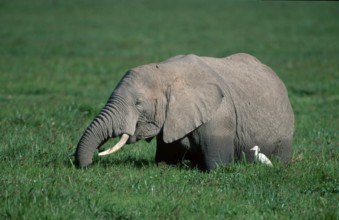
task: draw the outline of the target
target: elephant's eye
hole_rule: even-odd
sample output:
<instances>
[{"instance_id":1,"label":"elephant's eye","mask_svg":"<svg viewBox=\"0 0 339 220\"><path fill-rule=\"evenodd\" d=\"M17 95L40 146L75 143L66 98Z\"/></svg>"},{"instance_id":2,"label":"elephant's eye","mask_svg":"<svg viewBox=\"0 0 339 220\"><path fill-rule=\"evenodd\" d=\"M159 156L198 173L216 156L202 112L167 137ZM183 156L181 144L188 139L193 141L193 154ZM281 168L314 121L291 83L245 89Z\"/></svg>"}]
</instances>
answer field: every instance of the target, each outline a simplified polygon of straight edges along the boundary
<instances>
[{"instance_id":1,"label":"elephant's eye","mask_svg":"<svg viewBox=\"0 0 339 220\"><path fill-rule=\"evenodd\" d=\"M136 104L136 108L140 111L144 110L143 109L143 108L142 104L140 100L137 100L135 106Z\"/></svg>"}]
</instances>

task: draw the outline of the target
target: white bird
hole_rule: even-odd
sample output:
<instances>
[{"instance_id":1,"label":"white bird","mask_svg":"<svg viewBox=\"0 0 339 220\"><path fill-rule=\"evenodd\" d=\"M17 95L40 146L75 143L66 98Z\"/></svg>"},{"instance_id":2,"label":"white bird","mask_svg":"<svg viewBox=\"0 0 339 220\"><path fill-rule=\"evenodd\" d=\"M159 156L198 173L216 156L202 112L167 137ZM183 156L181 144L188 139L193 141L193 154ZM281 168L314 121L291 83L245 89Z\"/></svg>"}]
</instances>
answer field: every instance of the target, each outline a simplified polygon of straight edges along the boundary
<instances>
[{"instance_id":1,"label":"white bird","mask_svg":"<svg viewBox=\"0 0 339 220\"><path fill-rule=\"evenodd\" d=\"M250 150L254 151L254 155L255 161L259 161L259 162L267 165L272 167L273 166L271 161L269 160L267 156L262 153L259 153L260 149L258 146L254 146L254 147L250 149Z\"/></svg>"}]
</instances>

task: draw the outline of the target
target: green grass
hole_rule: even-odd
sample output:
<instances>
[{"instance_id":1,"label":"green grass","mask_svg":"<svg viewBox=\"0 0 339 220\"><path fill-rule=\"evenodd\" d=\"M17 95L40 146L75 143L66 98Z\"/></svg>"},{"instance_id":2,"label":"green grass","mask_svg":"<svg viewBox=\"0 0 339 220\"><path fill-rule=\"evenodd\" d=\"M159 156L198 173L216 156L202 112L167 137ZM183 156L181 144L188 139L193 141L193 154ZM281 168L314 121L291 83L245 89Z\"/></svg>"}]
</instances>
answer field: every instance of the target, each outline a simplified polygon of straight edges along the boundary
<instances>
[{"instance_id":1,"label":"green grass","mask_svg":"<svg viewBox=\"0 0 339 220\"><path fill-rule=\"evenodd\" d=\"M281 2L259 1L252 2L198 1L117 1L79 1L23 1L1 0L0 8L0 219L239 219L339 219L339 59L339 4L335 2ZM80 170L73 167L71 154L85 128L104 104L120 78L129 68L151 62L160 61L174 55L191 53L208 56L222 57L239 52L251 53L274 69L287 86L296 117L293 163L287 165L277 164L272 168L247 163L234 164L211 173L203 173L187 167L156 166L153 162L155 143L139 142L105 158L95 158L96 164L89 169Z\"/></svg>"}]
</instances>

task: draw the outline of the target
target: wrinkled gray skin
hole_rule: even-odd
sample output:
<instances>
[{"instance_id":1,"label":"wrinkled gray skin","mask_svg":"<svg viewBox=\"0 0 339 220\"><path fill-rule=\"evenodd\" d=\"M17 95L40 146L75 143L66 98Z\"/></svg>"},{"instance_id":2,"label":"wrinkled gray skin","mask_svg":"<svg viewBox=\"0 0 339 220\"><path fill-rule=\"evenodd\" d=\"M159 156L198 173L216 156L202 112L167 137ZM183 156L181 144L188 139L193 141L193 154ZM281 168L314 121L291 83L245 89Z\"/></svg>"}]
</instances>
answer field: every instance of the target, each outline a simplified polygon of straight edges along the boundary
<instances>
[{"instance_id":1,"label":"wrinkled gray skin","mask_svg":"<svg viewBox=\"0 0 339 220\"><path fill-rule=\"evenodd\" d=\"M107 140L125 134L129 134L128 144L144 139L157 138L157 145L155 161L170 164L175 164L187 159L202 170L212 170L221 165L225 165L238 160L245 156L248 161L253 161L253 154L250 150L254 145L258 145L263 153L270 158L276 157L284 161L290 161L294 122L294 116L284 84L270 68L263 64L254 57L247 54L236 54L225 58L217 58L201 57L193 55L180 55L159 63L145 65L129 70L113 92L106 105L85 131L78 144L75 155L76 163L81 167L85 167L91 164L94 152Z\"/></svg>"}]
</instances>

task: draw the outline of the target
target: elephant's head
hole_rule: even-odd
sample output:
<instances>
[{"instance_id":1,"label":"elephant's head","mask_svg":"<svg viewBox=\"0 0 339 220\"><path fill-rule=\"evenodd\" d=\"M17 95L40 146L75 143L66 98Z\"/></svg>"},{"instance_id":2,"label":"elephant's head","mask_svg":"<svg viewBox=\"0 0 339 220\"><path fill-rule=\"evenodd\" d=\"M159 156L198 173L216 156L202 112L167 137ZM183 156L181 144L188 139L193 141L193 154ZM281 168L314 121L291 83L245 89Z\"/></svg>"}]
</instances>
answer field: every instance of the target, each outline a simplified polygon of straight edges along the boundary
<instances>
[{"instance_id":1,"label":"elephant's head","mask_svg":"<svg viewBox=\"0 0 339 220\"><path fill-rule=\"evenodd\" d=\"M116 145L110 149L100 153L99 155L104 155L112 153L120 148L126 143L133 143L142 139L150 139L163 131L163 139L167 144L183 137L211 118L214 111L216 111L220 105L226 92L222 89L223 80L216 74L211 74L212 70L193 55L176 57L158 64L151 64L138 67L128 71L113 92L104 108L91 123L82 136L77 146L75 155L77 164L82 168L92 163L92 158L95 151L98 148L110 138L121 137L120 141Z\"/></svg>"}]
</instances>

